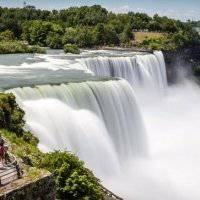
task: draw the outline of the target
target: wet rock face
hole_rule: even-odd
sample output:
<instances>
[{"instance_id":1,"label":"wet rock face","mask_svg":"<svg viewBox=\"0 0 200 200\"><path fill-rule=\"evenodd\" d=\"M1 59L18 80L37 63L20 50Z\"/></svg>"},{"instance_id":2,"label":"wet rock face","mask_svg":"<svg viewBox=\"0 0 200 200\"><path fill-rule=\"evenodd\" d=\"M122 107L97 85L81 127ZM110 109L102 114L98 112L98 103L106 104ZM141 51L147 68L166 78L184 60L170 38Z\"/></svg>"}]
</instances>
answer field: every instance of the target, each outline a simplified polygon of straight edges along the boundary
<instances>
[{"instance_id":1,"label":"wet rock face","mask_svg":"<svg viewBox=\"0 0 200 200\"><path fill-rule=\"evenodd\" d=\"M165 58L167 73L168 81L169 83L173 83L177 81L179 75L181 74L180 71L185 74L188 75L189 75L193 74L192 67L199 66L200 66L200 46L194 46L196 47L186 48L181 49L174 51L164 51L163 53Z\"/></svg>"},{"instance_id":2,"label":"wet rock face","mask_svg":"<svg viewBox=\"0 0 200 200\"><path fill-rule=\"evenodd\" d=\"M54 200L56 199L55 188L55 184L54 179L52 175L51 175L44 177L34 182L31 182L29 183L14 189L10 191L5 192L4 194L0 194L0 200L26 200Z\"/></svg>"}]
</instances>

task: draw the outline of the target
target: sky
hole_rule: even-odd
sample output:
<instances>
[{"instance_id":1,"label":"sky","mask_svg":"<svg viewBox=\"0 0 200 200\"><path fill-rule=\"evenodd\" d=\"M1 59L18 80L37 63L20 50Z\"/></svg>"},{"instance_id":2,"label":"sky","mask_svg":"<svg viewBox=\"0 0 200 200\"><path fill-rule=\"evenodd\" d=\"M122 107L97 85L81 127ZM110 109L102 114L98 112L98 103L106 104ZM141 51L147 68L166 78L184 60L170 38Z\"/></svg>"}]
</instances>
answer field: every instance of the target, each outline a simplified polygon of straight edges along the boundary
<instances>
[{"instance_id":1,"label":"sky","mask_svg":"<svg viewBox=\"0 0 200 200\"><path fill-rule=\"evenodd\" d=\"M152 16L157 13L163 16L163 15L178 19L185 21L189 19L192 20L200 20L200 0L26 0L26 3L32 5L36 6L38 8L51 10L54 9L61 9L73 6L92 5L97 4L102 6L106 8L111 11L118 13L124 13L130 11L139 12L143 12L148 14ZM24 0L0 0L0 6L5 7L23 7Z\"/></svg>"}]
</instances>

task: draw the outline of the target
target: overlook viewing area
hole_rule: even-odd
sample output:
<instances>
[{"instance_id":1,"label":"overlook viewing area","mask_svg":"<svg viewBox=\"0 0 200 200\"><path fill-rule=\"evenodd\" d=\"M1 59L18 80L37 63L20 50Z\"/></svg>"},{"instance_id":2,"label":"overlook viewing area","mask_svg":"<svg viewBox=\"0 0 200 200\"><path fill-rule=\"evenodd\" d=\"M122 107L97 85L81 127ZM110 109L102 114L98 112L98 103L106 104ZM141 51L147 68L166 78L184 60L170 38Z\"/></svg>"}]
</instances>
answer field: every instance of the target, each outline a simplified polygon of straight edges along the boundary
<instances>
[{"instance_id":1,"label":"overlook viewing area","mask_svg":"<svg viewBox=\"0 0 200 200\"><path fill-rule=\"evenodd\" d=\"M15 157L7 151L6 150L4 158L1 159L3 159L0 168L0 187L4 186L9 183L20 178L22 174L22 172L19 166ZM4 145L7 146L6 142ZM5 162L5 164L2 163ZM3 140L5 141L4 138Z\"/></svg>"},{"instance_id":2,"label":"overlook viewing area","mask_svg":"<svg viewBox=\"0 0 200 200\"><path fill-rule=\"evenodd\" d=\"M9 198L11 194L12 197L12 193L14 194L16 190L23 190L23 187L30 186L31 184L31 182L26 180L27 179L23 177L23 172L18 163L16 159L12 154L7 151L6 154L5 158L5 162L4 166L1 162L0 171L0 200L10 199ZM105 194L104 199L107 200L124 200L106 188L102 185L101 186L102 190L104 193ZM7 144L5 141L5 146L7 146Z\"/></svg>"},{"instance_id":3,"label":"overlook viewing area","mask_svg":"<svg viewBox=\"0 0 200 200\"><path fill-rule=\"evenodd\" d=\"M17 180L19 178L19 174L17 168L16 170L16 166L12 165L11 166L0 168L0 187L5 185L11 182L12 181Z\"/></svg>"}]
</instances>

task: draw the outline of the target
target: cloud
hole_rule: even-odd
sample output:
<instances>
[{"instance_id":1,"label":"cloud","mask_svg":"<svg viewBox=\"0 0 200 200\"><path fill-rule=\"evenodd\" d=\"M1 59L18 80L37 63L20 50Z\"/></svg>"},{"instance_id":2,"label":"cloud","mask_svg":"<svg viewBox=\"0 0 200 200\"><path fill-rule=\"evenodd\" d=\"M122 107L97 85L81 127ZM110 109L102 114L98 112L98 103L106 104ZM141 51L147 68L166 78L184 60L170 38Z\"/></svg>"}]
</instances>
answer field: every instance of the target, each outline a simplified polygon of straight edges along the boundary
<instances>
[{"instance_id":1,"label":"cloud","mask_svg":"<svg viewBox=\"0 0 200 200\"><path fill-rule=\"evenodd\" d=\"M113 12L118 13L126 13L132 10L132 9L129 5L125 5L120 7L115 7L111 9L107 8Z\"/></svg>"}]
</instances>

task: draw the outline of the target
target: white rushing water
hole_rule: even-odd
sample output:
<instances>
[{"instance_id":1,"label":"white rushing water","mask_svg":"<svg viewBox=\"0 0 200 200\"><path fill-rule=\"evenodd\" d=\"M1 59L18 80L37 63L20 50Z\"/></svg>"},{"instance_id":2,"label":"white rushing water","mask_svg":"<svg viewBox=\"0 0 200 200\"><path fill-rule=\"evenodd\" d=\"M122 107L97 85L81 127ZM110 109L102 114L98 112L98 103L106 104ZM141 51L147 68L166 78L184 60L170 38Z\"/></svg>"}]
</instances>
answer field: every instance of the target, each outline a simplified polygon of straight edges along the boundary
<instances>
[{"instance_id":1,"label":"white rushing water","mask_svg":"<svg viewBox=\"0 0 200 200\"><path fill-rule=\"evenodd\" d=\"M26 113L27 127L40 138L40 148L46 151L54 149L66 149L75 152L95 173L102 181L106 187L128 200L200 200L200 180L198 176L200 172L200 122L200 87L194 82L183 77L177 85L167 86L165 63L161 51L153 54L132 56L127 54L114 56L92 56L85 58L78 58L80 69L87 68L99 77L106 76L120 77L127 80L130 85L124 80L94 81L56 85L42 85L35 87L29 87L17 88L8 90L15 93L18 101Z\"/></svg>"},{"instance_id":2,"label":"white rushing water","mask_svg":"<svg viewBox=\"0 0 200 200\"><path fill-rule=\"evenodd\" d=\"M167 81L165 64L162 52L158 51L155 51L154 54L138 55L130 57L131 56L121 57L104 57L100 56L93 58L88 58L83 60L89 70L93 72L96 76L105 77L103 76L114 77L119 77L123 78L129 82L135 89L139 88L141 90L147 89L148 90L150 89L154 91L163 91L167 85Z\"/></svg>"},{"instance_id":3,"label":"white rushing water","mask_svg":"<svg viewBox=\"0 0 200 200\"><path fill-rule=\"evenodd\" d=\"M104 171L115 172L119 167L119 163L122 159L125 161L130 158L136 156L141 156L146 154L146 140L145 132L132 88L126 81L122 80L116 81L88 82L64 84L54 86L46 85L35 88L26 87L13 89L7 92L13 92L16 96L18 101L26 112L26 121L28 128L38 136L40 140L40 146L43 150L64 149L66 148L75 153L89 165L96 172L100 172L102 167ZM98 173L99 177L103 173Z\"/></svg>"}]
</instances>

